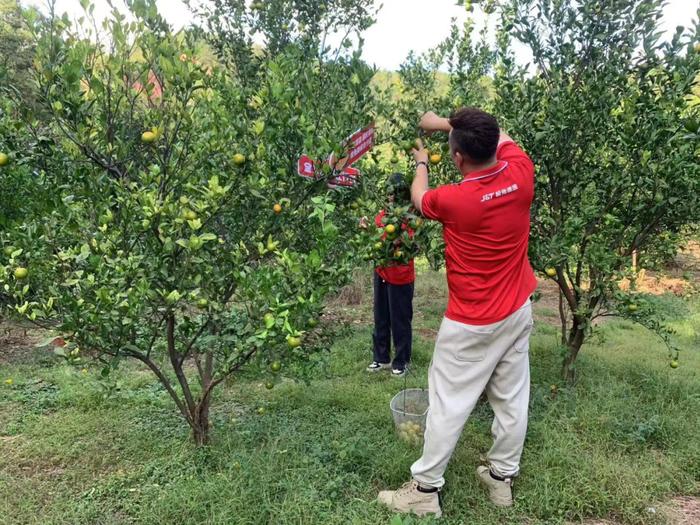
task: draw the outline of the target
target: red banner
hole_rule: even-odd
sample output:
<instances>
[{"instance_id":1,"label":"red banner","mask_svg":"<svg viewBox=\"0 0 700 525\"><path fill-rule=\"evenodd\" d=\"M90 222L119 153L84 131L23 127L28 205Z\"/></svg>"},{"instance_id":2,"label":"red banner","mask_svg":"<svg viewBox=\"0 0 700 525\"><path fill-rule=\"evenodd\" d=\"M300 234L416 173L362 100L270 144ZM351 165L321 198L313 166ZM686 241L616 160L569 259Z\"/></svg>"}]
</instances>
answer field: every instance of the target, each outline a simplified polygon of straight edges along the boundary
<instances>
[{"instance_id":1,"label":"red banner","mask_svg":"<svg viewBox=\"0 0 700 525\"><path fill-rule=\"evenodd\" d=\"M360 174L360 171L350 167L374 146L375 132L374 123L366 128L357 131L345 140L345 156L336 162L332 154L324 163L333 166L336 171L341 171L338 175L330 179L328 183L329 187L350 187L355 185ZM316 175L316 162L306 155L303 155L298 162L298 174L303 177L313 179Z\"/></svg>"},{"instance_id":2,"label":"red banner","mask_svg":"<svg viewBox=\"0 0 700 525\"><path fill-rule=\"evenodd\" d=\"M345 166L351 166L373 147L375 136L375 129L373 124L368 127L360 130L353 134L346 142L346 148L347 156L345 160Z\"/></svg>"},{"instance_id":3,"label":"red banner","mask_svg":"<svg viewBox=\"0 0 700 525\"><path fill-rule=\"evenodd\" d=\"M304 177L309 178L314 178L315 174L315 168L314 161L304 154L298 161L298 174Z\"/></svg>"},{"instance_id":4,"label":"red banner","mask_svg":"<svg viewBox=\"0 0 700 525\"><path fill-rule=\"evenodd\" d=\"M328 183L328 187L332 188L347 187L352 187L356 184L360 174L359 170L351 167L346 168L338 175L329 179Z\"/></svg>"}]
</instances>

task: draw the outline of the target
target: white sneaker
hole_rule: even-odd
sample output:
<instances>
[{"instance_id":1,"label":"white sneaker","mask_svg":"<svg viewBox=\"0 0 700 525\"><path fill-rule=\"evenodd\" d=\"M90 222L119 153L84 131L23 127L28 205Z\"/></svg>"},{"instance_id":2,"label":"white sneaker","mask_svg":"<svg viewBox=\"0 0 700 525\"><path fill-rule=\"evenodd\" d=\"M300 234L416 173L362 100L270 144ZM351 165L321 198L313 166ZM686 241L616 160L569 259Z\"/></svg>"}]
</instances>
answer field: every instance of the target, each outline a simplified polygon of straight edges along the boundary
<instances>
[{"instance_id":1,"label":"white sneaker","mask_svg":"<svg viewBox=\"0 0 700 525\"><path fill-rule=\"evenodd\" d=\"M392 371L392 376L398 378L399 378L403 377L406 373L407 369L405 368L401 369L397 368L393 368Z\"/></svg>"},{"instance_id":2,"label":"white sneaker","mask_svg":"<svg viewBox=\"0 0 700 525\"><path fill-rule=\"evenodd\" d=\"M479 466L477 469L477 475L482 484L483 485L488 488L491 502L495 505L503 507L513 506L512 485L512 478L506 478L503 480L494 479L491 475L490 468L486 466Z\"/></svg>"},{"instance_id":3,"label":"white sneaker","mask_svg":"<svg viewBox=\"0 0 700 525\"><path fill-rule=\"evenodd\" d=\"M391 364L389 363L380 363L376 361L374 361L369 365L367 366L366 370L370 372L374 372L383 370L387 370L391 368Z\"/></svg>"},{"instance_id":4,"label":"white sneaker","mask_svg":"<svg viewBox=\"0 0 700 525\"><path fill-rule=\"evenodd\" d=\"M441 517L442 513L439 500L439 494L437 489L430 492L422 492L417 481L411 480L395 491L381 491L378 497L378 501L388 506L392 511L402 513L413 513L421 517L432 513L436 517Z\"/></svg>"}]
</instances>

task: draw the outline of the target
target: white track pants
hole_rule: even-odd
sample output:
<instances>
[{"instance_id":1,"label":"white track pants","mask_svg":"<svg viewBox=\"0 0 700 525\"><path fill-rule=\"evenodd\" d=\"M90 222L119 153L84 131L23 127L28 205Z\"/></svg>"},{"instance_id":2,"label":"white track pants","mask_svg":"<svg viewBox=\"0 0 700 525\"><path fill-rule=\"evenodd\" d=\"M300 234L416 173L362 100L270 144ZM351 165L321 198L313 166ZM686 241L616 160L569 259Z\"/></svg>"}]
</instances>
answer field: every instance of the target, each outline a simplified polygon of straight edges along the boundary
<instances>
[{"instance_id":1,"label":"white track pants","mask_svg":"<svg viewBox=\"0 0 700 525\"><path fill-rule=\"evenodd\" d=\"M440 487L444 485L444 473L465 423L484 390L495 415L492 427L494 442L487 457L494 474L506 477L517 476L527 428L530 381L528 350L533 321L530 300L524 306L500 322L483 326L467 325L444 318L439 331L429 372L429 411L427 417L423 456L411 466L412 477L425 486Z\"/></svg>"}]
</instances>

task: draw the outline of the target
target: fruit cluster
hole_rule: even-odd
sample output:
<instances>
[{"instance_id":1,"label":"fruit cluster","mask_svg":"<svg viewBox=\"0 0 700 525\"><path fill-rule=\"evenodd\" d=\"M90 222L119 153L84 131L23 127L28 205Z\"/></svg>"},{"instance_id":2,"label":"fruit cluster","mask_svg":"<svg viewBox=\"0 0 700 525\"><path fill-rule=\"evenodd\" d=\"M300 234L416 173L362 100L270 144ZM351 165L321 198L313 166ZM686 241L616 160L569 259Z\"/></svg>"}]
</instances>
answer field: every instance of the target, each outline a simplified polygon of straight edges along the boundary
<instances>
[{"instance_id":1,"label":"fruit cluster","mask_svg":"<svg viewBox=\"0 0 700 525\"><path fill-rule=\"evenodd\" d=\"M412 445L418 445L421 441L424 429L422 427L419 423L412 421L405 421L397 425L397 431L400 439Z\"/></svg>"},{"instance_id":2,"label":"fruit cluster","mask_svg":"<svg viewBox=\"0 0 700 525\"><path fill-rule=\"evenodd\" d=\"M374 222L366 227L361 235L363 245L365 249L365 259L374 261L377 266L388 266L407 263L418 255L424 242L422 231L424 220L418 216L418 212L411 206L388 205L379 225Z\"/></svg>"}]
</instances>

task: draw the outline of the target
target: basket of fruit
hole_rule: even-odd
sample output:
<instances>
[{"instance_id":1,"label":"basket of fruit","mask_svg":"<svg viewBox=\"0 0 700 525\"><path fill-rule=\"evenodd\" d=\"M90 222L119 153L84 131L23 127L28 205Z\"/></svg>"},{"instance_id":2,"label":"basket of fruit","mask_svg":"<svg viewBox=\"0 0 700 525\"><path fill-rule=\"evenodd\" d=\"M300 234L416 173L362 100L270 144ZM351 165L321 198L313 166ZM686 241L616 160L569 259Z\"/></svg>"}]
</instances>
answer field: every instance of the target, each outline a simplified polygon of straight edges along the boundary
<instances>
[{"instance_id":1,"label":"basket of fruit","mask_svg":"<svg viewBox=\"0 0 700 525\"><path fill-rule=\"evenodd\" d=\"M425 423L429 405L428 394L427 390L417 388L403 389L391 399L390 405L396 429L400 439L411 444L417 445L421 442L425 428Z\"/></svg>"}]
</instances>

